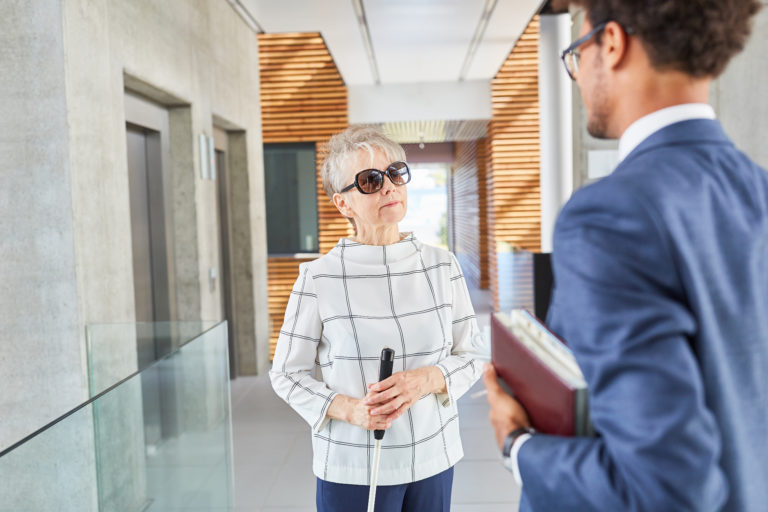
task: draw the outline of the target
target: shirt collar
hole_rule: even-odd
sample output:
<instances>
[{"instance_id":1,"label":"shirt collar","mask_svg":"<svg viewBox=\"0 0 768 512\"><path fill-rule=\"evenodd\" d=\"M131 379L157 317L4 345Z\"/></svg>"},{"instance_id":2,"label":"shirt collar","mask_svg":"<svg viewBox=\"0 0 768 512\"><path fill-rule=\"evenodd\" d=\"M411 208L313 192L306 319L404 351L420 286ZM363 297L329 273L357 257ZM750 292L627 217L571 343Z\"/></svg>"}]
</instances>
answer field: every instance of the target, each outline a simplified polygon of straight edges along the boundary
<instances>
[{"instance_id":1,"label":"shirt collar","mask_svg":"<svg viewBox=\"0 0 768 512\"><path fill-rule=\"evenodd\" d=\"M332 251L339 256L343 254L345 259L360 264L389 264L409 258L415 254L420 250L421 244L411 231L410 233L400 233L406 235L401 240L392 244L383 246L361 244L348 238L342 238Z\"/></svg>"},{"instance_id":2,"label":"shirt collar","mask_svg":"<svg viewBox=\"0 0 768 512\"><path fill-rule=\"evenodd\" d=\"M637 120L628 127L622 135L619 141L619 162L623 161L629 154L649 136L665 127L678 122L695 119L716 119L715 112L710 105L702 103L691 103L672 106L656 111Z\"/></svg>"}]
</instances>

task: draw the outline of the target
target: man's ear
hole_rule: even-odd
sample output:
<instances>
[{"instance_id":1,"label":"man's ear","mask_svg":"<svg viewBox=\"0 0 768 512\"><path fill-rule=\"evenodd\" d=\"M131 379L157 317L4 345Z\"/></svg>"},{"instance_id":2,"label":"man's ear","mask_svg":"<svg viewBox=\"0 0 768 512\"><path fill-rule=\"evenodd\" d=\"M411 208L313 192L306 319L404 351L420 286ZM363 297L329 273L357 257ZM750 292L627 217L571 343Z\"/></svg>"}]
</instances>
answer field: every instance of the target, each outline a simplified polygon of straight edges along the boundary
<instances>
[{"instance_id":1,"label":"man's ear","mask_svg":"<svg viewBox=\"0 0 768 512\"><path fill-rule=\"evenodd\" d=\"M609 21L602 33L601 50L605 61L612 70L618 67L625 61L629 43L629 37L625 30L615 21Z\"/></svg>"},{"instance_id":2,"label":"man's ear","mask_svg":"<svg viewBox=\"0 0 768 512\"><path fill-rule=\"evenodd\" d=\"M336 207L342 215L349 218L353 216L353 211L351 207L348 203L343 195L339 193L335 193L333 196L333 202Z\"/></svg>"}]
</instances>

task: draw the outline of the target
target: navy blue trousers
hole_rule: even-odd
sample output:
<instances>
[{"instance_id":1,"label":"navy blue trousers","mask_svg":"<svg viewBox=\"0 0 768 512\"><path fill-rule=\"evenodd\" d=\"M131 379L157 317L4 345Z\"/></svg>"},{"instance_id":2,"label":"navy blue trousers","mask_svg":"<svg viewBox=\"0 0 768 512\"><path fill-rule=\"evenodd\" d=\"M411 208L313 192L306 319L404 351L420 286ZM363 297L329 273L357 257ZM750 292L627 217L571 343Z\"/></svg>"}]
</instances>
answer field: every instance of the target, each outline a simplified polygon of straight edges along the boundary
<instances>
[{"instance_id":1,"label":"navy blue trousers","mask_svg":"<svg viewBox=\"0 0 768 512\"><path fill-rule=\"evenodd\" d=\"M375 505L375 512L449 512L453 477L453 466L447 470L434 476L416 482L398 485L377 486ZM316 504L318 512L366 512L368 503L369 486L333 483L322 480L318 478L316 490Z\"/></svg>"}]
</instances>

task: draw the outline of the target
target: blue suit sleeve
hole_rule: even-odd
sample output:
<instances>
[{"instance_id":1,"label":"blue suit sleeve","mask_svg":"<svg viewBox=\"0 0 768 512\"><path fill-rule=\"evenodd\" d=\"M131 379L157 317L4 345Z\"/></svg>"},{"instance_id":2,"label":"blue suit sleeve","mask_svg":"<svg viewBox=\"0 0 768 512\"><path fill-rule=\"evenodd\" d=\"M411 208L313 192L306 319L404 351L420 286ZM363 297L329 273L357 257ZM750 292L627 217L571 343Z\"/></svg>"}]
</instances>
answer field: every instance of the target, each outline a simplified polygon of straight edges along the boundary
<instances>
[{"instance_id":1,"label":"blue suit sleeve","mask_svg":"<svg viewBox=\"0 0 768 512\"><path fill-rule=\"evenodd\" d=\"M553 261L555 284L549 318L550 327L569 343L585 375L590 391L590 412L598 438L565 438L538 434L523 445L518 458L526 501L535 510L625 510L718 510L727 497L727 483L718 464L721 448L720 435L712 414L706 406L703 385L691 339L697 327L680 286L671 245L654 209L626 187L601 187L599 183L577 193L562 211L555 229Z\"/></svg>"}]
</instances>

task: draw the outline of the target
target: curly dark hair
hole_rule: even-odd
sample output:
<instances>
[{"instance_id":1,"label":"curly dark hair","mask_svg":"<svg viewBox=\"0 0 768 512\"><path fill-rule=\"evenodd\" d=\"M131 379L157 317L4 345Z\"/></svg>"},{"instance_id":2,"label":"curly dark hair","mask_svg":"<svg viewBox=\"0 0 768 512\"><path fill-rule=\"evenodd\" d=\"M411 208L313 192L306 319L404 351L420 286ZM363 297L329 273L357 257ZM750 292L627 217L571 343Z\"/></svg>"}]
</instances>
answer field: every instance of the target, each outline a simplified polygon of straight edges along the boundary
<instances>
[{"instance_id":1,"label":"curly dark hair","mask_svg":"<svg viewBox=\"0 0 768 512\"><path fill-rule=\"evenodd\" d=\"M566 8L569 4L585 8L589 20L592 26L611 20L632 31L643 43L653 66L659 70L678 70L695 77L717 77L723 72L731 58L742 50L751 32L752 18L761 8L761 1L756 0L561 0L553 2L556 8ZM597 43L602 42L598 34Z\"/></svg>"}]
</instances>

